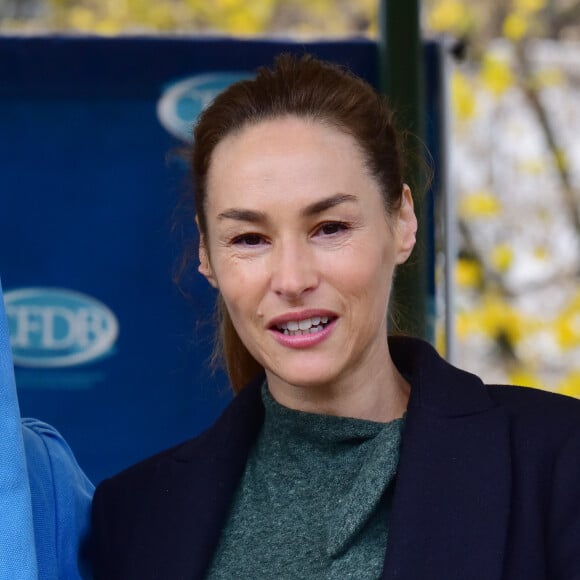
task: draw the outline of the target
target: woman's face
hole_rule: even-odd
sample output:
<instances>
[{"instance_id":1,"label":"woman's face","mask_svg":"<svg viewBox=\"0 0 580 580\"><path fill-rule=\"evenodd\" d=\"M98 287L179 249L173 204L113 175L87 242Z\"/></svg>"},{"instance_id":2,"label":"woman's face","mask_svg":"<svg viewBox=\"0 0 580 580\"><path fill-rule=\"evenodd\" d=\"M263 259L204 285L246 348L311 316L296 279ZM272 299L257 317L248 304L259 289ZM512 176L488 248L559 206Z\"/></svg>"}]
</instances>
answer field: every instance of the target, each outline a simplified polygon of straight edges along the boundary
<instances>
[{"instance_id":1,"label":"woman's face","mask_svg":"<svg viewBox=\"0 0 580 580\"><path fill-rule=\"evenodd\" d=\"M224 139L214 151L207 182L207 234L200 248L200 270L221 293L238 334L254 358L265 367L270 388L275 395L296 387L331 388L372 380L389 359L386 338L386 314L394 267L408 258L414 244L416 224L410 193L405 186L401 210L396 215L386 216L378 184L366 169L354 138L338 130L315 121L286 117L258 123Z\"/></svg>"}]
</instances>

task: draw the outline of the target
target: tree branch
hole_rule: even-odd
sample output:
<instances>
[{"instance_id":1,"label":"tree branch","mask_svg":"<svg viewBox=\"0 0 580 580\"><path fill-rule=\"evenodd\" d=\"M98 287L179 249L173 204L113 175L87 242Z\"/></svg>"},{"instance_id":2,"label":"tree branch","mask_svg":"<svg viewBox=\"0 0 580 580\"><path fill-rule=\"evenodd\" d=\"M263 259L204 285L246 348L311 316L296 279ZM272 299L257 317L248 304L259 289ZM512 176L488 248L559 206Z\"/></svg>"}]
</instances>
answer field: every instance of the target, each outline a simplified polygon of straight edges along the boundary
<instances>
[{"instance_id":1,"label":"tree branch","mask_svg":"<svg viewBox=\"0 0 580 580\"><path fill-rule=\"evenodd\" d=\"M565 160L562 159L562 150L558 144L557 139L546 110L540 99L539 91L532 81L533 71L526 53L526 47L524 43L514 43L516 59L521 72L521 85L541 127L545 137L547 145L552 155L561 186L566 208L577 234L578 241L580 245L580 209L576 197L576 193L572 187L570 177Z\"/></svg>"}]
</instances>

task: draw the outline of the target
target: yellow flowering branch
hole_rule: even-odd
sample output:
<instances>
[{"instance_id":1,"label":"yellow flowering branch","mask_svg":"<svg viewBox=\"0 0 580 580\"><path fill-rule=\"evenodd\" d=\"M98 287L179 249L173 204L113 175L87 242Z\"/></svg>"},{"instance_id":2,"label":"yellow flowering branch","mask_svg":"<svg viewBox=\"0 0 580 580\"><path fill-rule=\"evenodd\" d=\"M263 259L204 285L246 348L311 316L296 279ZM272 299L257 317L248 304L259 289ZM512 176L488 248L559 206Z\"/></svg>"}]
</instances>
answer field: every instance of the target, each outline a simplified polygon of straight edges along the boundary
<instances>
[{"instance_id":1,"label":"yellow flowering branch","mask_svg":"<svg viewBox=\"0 0 580 580\"><path fill-rule=\"evenodd\" d=\"M578 197L571 183L565 155L559 144L549 119L548 113L540 99L538 88L527 54L525 42L515 42L514 46L515 54L522 78L521 86L543 132L548 147L554 161L554 165L560 181L565 204L577 234L577 238L580 245L580 208L577 201Z\"/></svg>"}]
</instances>

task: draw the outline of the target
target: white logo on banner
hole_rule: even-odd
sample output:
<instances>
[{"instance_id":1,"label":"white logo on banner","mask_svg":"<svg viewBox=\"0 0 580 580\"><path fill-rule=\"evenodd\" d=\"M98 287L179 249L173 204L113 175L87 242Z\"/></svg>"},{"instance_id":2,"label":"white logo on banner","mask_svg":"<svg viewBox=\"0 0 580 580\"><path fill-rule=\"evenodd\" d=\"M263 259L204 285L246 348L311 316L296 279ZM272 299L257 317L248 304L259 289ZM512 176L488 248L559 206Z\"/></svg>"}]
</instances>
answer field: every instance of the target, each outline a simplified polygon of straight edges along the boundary
<instances>
[{"instance_id":1,"label":"white logo on banner","mask_svg":"<svg viewBox=\"0 0 580 580\"><path fill-rule=\"evenodd\" d=\"M192 141L192 131L194 123L199 115L213 100L224 89L235 82L254 77L250 73L242 72L220 72L193 76L177 82L166 88L158 102L157 109L158 118L163 127L170 133L181 140L188 142Z\"/></svg>"},{"instance_id":2,"label":"white logo on banner","mask_svg":"<svg viewBox=\"0 0 580 580\"><path fill-rule=\"evenodd\" d=\"M10 332L14 363L24 367L49 368L73 366L93 361L109 354L117 339L119 326L114 313L104 304L88 295L66 289L34 287L17 289L5 292L4 297Z\"/></svg>"}]
</instances>

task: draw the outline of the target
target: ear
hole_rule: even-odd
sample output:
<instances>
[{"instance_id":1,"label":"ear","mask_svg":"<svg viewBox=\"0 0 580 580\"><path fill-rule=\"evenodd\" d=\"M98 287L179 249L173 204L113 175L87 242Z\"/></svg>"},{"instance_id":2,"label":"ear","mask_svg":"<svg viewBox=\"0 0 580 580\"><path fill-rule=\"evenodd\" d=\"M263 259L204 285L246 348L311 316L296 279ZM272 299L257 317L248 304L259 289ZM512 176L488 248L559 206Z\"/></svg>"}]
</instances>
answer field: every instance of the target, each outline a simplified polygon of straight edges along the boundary
<instances>
[{"instance_id":1,"label":"ear","mask_svg":"<svg viewBox=\"0 0 580 580\"><path fill-rule=\"evenodd\" d=\"M408 185L404 184L403 188L401 205L396 220L397 232L399 244L397 255L397 264L402 264L408 259L416 243L416 234L418 226L416 216L414 210L414 204L411 191Z\"/></svg>"},{"instance_id":2,"label":"ear","mask_svg":"<svg viewBox=\"0 0 580 580\"><path fill-rule=\"evenodd\" d=\"M199 229L199 222L196 215L195 221L198 228L200 241L199 242L199 247L198 254L200 263L197 270L203 275L214 288L218 288L217 280L214 274L209 257L205 236Z\"/></svg>"}]
</instances>

